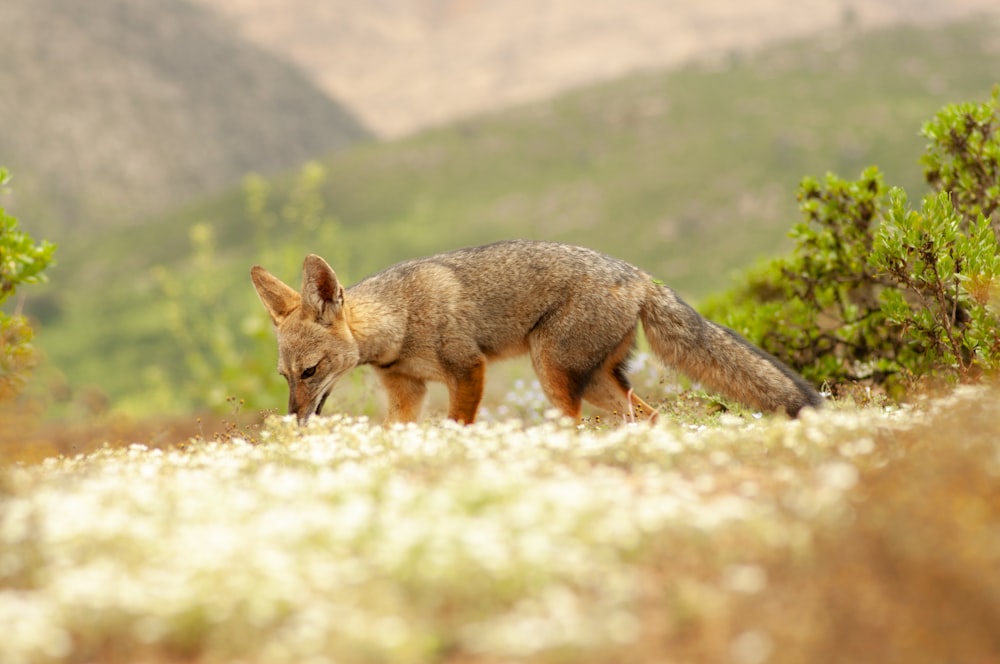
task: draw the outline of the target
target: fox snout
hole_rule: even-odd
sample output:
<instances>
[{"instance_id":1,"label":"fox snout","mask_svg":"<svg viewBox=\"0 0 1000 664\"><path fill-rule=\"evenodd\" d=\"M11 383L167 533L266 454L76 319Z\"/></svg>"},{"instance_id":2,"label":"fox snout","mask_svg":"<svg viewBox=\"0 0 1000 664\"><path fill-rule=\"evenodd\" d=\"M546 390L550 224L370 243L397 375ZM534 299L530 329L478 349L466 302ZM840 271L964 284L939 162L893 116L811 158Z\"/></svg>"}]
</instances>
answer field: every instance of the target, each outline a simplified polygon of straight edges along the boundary
<instances>
[{"instance_id":1,"label":"fox snout","mask_svg":"<svg viewBox=\"0 0 1000 664\"><path fill-rule=\"evenodd\" d=\"M302 381L297 381L297 384L289 384L288 415L296 415L299 425L303 423L312 415L320 415L323 407L329 395L329 390L319 393L312 393Z\"/></svg>"}]
</instances>

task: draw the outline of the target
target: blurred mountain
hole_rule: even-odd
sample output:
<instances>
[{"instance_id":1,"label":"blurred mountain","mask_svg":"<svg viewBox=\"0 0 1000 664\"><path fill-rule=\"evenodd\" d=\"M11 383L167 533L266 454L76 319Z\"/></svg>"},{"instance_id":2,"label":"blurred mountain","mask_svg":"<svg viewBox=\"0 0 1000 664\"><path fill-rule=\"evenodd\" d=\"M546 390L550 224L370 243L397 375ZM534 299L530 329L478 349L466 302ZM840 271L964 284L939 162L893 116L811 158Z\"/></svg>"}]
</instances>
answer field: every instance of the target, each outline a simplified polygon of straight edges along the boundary
<instances>
[{"instance_id":1,"label":"blurred mountain","mask_svg":"<svg viewBox=\"0 0 1000 664\"><path fill-rule=\"evenodd\" d=\"M726 56L782 39L838 28L882 27L899 23L927 24L965 18L980 13L999 13L1000 3L994 0L704 0L681 2L650 0L358 0L194 0L230 18L246 38L302 67L325 91L350 106L365 123L382 136L396 136L478 112L544 98L569 88L614 78L637 69L658 68L713 54Z\"/></svg>"},{"instance_id":2,"label":"blurred mountain","mask_svg":"<svg viewBox=\"0 0 1000 664\"><path fill-rule=\"evenodd\" d=\"M14 198L4 200L33 232L59 240L72 228L89 230L144 220L169 208L234 185L246 172L277 173L366 137L368 128L383 137L394 137L457 118L548 97L574 87L612 79L636 69L654 69L712 55L728 59L779 39L848 27L861 28L904 22L926 23L1000 10L995 0L837 0L704 0L684 3L641 0L365 0L3 0L0 11L0 163L14 170Z\"/></svg>"},{"instance_id":3,"label":"blurred mountain","mask_svg":"<svg viewBox=\"0 0 1000 664\"><path fill-rule=\"evenodd\" d=\"M70 227L90 229L138 219L191 198L234 185L247 172L275 173L363 138L368 134L360 122L297 68L236 34L229 23L204 7L181 0L4 0L0 7L0 162L13 171L14 207L31 232L61 238Z\"/></svg>"}]
</instances>

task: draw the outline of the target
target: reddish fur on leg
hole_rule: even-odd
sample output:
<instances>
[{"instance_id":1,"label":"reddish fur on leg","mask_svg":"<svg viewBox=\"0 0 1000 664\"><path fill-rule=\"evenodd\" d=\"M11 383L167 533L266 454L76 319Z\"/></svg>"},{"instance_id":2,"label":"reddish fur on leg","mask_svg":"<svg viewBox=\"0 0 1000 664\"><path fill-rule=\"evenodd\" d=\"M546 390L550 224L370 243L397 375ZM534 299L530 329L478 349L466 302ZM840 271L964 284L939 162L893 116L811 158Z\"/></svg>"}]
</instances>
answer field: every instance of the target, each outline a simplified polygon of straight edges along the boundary
<instances>
[{"instance_id":1,"label":"reddish fur on leg","mask_svg":"<svg viewBox=\"0 0 1000 664\"><path fill-rule=\"evenodd\" d=\"M381 373L380 377L387 396L388 408L386 423L399 422L414 422L418 420L426 389L425 382L405 375L388 373Z\"/></svg>"},{"instance_id":2,"label":"reddish fur on leg","mask_svg":"<svg viewBox=\"0 0 1000 664\"><path fill-rule=\"evenodd\" d=\"M580 380L576 379L568 372L543 359L535 362L535 368L541 385L550 402L567 416L575 420L580 420L583 388Z\"/></svg>"},{"instance_id":3,"label":"reddish fur on leg","mask_svg":"<svg viewBox=\"0 0 1000 664\"><path fill-rule=\"evenodd\" d=\"M448 417L464 424L470 424L474 422L482 398L485 380L485 362L483 361L471 368L463 377L448 385L450 401Z\"/></svg>"}]
</instances>

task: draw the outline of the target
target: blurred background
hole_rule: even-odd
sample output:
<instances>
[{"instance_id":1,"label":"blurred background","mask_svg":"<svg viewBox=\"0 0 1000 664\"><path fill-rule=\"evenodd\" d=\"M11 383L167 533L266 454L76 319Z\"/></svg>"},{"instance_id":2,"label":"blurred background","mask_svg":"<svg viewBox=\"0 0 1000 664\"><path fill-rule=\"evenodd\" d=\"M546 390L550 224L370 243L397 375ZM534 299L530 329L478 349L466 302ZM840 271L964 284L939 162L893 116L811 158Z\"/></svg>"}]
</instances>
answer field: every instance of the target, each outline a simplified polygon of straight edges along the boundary
<instances>
[{"instance_id":1,"label":"blurred background","mask_svg":"<svg viewBox=\"0 0 1000 664\"><path fill-rule=\"evenodd\" d=\"M1000 77L1000 5L994 0L742 0L619 0L90 0L4 0L0 7L0 163L14 174L0 205L19 218L22 229L59 245L47 285L25 287L3 308L30 316L41 361L19 402L46 419L67 420L121 414L136 418L283 407L286 387L275 371L274 337L247 275L256 262L295 285L305 252L321 253L348 284L404 258L505 238L525 237L583 244L619 256L652 272L694 303L731 283L741 269L788 248L800 178L832 171L850 178L872 163L915 197L926 189L917 160L923 148L919 127L947 102L985 100Z\"/></svg>"}]
</instances>

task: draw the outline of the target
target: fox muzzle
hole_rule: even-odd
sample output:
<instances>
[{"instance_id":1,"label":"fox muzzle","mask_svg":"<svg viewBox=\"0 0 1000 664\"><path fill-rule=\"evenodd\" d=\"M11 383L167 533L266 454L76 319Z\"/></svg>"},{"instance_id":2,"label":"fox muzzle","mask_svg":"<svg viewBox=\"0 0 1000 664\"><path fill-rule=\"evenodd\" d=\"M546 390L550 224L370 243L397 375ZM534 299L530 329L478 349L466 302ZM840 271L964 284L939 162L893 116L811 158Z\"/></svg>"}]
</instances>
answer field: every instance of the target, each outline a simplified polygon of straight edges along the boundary
<instances>
[{"instance_id":1,"label":"fox muzzle","mask_svg":"<svg viewBox=\"0 0 1000 664\"><path fill-rule=\"evenodd\" d=\"M299 424L304 423L311 415L320 415L323 407L330 393L330 389L325 390L317 395L307 395L304 400L298 393L303 390L290 387L288 407L288 414L296 416Z\"/></svg>"}]
</instances>

